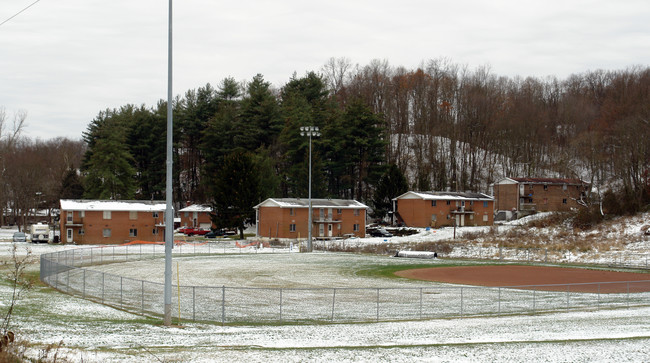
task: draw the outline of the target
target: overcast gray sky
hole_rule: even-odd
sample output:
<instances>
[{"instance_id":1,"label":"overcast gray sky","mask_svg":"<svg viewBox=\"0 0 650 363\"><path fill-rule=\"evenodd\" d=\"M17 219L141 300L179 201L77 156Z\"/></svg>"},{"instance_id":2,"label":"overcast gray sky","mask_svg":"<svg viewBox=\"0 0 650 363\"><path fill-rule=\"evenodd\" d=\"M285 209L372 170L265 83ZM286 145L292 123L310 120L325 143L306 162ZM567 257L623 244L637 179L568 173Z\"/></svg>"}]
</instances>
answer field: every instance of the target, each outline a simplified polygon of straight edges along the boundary
<instances>
[{"instance_id":1,"label":"overcast gray sky","mask_svg":"<svg viewBox=\"0 0 650 363\"><path fill-rule=\"evenodd\" d=\"M424 61L443 57L471 69L488 64L494 74L508 76L556 76L564 80L568 75L597 69L618 70L635 65L648 66L650 62L650 1L646 0L545 0L533 1L515 0L499 1L459 0L453 1L417 0L331 0L327 1L291 0L262 1L258 0L221 1L207 0L176 0L174 4L174 95L211 83L215 87L227 76L249 81L258 72L276 87L284 85L295 71L300 76L311 70L318 72L329 58L345 57L362 66L374 59L387 60L390 65L414 69ZM11 119L17 111L27 111L27 126L24 135L44 139L61 136L77 139L99 111L132 103L152 106L167 96L167 50L168 0L42 0L0 27L0 105ZM31 4L35 0L0 0L0 23Z\"/></svg>"}]
</instances>

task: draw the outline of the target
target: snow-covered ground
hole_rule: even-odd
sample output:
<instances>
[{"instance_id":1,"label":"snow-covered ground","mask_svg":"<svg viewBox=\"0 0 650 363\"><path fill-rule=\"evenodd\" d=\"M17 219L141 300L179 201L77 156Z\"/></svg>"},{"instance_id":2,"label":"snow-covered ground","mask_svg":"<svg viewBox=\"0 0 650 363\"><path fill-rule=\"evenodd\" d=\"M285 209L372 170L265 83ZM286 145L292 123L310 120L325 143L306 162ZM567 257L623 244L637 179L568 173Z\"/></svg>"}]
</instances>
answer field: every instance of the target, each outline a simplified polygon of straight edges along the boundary
<instances>
[{"instance_id":1,"label":"snow-covered ground","mask_svg":"<svg viewBox=\"0 0 650 363\"><path fill-rule=\"evenodd\" d=\"M226 326L198 323L183 323L182 327L162 327L159 320L129 313L37 286L18 302L12 325L19 337L33 343L24 353L33 358L44 355L47 344L64 343L58 350L58 360L65 358L71 361L100 362L132 361L215 362L247 361L254 362L281 361L293 362L314 361L419 361L442 362L473 361L556 361L560 362L593 361L620 361L643 362L650 356L650 307L531 315L453 319L435 319L420 321L316 325ZM639 233L642 225L648 224L648 213L611 226L604 232L624 236L628 241L621 247L639 253L650 252L650 241ZM453 228L421 230L415 235L406 237L351 239L340 242L359 244L406 243L440 241L453 237ZM79 246L19 243L18 253L23 255L28 247L33 255L80 247ZM244 265L246 259L244 255L241 274L232 273L233 283L251 281L245 275L256 275L257 267ZM0 307L4 313L11 290L5 280L0 285ZM0 259L7 263L13 243L0 242ZM337 278L336 269L326 271L315 283L322 284ZM9 241L14 231L0 229L0 241ZM458 228L457 233L483 231L485 227ZM503 231L516 227L516 222L498 227ZM38 270L38 261L35 257L29 271ZM282 258L274 258L278 269L283 269ZM589 260L587 254L576 254L575 259ZM535 231L552 237L556 231ZM262 282L268 277L262 274L255 277ZM371 279L364 279L363 284L373 283ZM57 349L48 352L50 359ZM181 271L191 267L181 265ZM211 278L222 278L217 273Z\"/></svg>"}]
</instances>

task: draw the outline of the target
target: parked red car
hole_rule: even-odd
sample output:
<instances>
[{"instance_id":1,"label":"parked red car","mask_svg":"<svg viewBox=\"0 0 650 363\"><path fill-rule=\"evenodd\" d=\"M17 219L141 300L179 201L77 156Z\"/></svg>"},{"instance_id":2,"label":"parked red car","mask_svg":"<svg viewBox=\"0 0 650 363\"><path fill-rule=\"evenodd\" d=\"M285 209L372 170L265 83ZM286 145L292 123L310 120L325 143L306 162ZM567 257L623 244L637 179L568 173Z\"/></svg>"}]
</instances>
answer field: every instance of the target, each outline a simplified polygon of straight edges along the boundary
<instances>
[{"instance_id":1,"label":"parked red car","mask_svg":"<svg viewBox=\"0 0 650 363\"><path fill-rule=\"evenodd\" d=\"M206 234L211 230L202 228L194 227L184 227L179 229L178 228L178 232L183 233L188 236L199 235L204 235Z\"/></svg>"}]
</instances>

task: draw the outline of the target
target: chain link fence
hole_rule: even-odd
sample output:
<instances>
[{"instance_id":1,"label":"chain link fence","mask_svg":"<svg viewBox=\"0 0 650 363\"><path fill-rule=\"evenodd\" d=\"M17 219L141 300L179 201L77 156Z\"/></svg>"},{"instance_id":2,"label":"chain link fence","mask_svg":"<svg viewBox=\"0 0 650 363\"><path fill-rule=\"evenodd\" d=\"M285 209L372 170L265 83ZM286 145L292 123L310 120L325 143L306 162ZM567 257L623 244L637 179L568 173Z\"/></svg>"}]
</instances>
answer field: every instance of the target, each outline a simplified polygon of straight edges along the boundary
<instances>
[{"instance_id":1,"label":"chain link fence","mask_svg":"<svg viewBox=\"0 0 650 363\"><path fill-rule=\"evenodd\" d=\"M650 303L650 281L641 281L505 287L458 286L444 284L423 287L357 288L262 288L219 286L173 286L173 312L180 321L195 321L226 324L241 323L375 322L480 316L493 316L547 312L644 306ZM164 284L92 270L97 265L164 258L164 245L131 245L72 249L41 255L40 275L43 282L63 292L132 312L162 317L164 307L163 296ZM231 242L211 242L200 244L175 246L173 256L197 256L240 253L285 253L287 249L240 247Z\"/></svg>"}]
</instances>

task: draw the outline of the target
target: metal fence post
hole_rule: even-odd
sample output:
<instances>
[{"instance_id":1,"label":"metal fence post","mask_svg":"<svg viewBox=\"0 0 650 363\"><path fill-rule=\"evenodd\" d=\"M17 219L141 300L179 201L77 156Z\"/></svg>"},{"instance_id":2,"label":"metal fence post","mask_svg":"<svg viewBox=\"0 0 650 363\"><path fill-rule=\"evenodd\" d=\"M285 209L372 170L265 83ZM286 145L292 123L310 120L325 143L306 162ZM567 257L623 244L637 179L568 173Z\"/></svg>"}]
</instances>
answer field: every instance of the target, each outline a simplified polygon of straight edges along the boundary
<instances>
[{"instance_id":1,"label":"metal fence post","mask_svg":"<svg viewBox=\"0 0 650 363\"><path fill-rule=\"evenodd\" d=\"M570 308L569 297L570 285L567 285L567 292L566 296L567 300L567 312Z\"/></svg>"},{"instance_id":2,"label":"metal fence post","mask_svg":"<svg viewBox=\"0 0 650 363\"><path fill-rule=\"evenodd\" d=\"M422 315L423 299L423 288L419 288L420 292L419 311L419 317L420 321L422 319Z\"/></svg>"},{"instance_id":3,"label":"metal fence post","mask_svg":"<svg viewBox=\"0 0 650 363\"><path fill-rule=\"evenodd\" d=\"M102 273L102 289L101 300L102 304L104 303L105 287L105 273Z\"/></svg>"},{"instance_id":4,"label":"metal fence post","mask_svg":"<svg viewBox=\"0 0 650 363\"><path fill-rule=\"evenodd\" d=\"M379 321L379 300L380 290L381 289L377 288L376 311L376 321Z\"/></svg>"},{"instance_id":5,"label":"metal fence post","mask_svg":"<svg viewBox=\"0 0 650 363\"><path fill-rule=\"evenodd\" d=\"M225 321L225 286L226 285L222 286L222 325L224 325Z\"/></svg>"},{"instance_id":6,"label":"metal fence post","mask_svg":"<svg viewBox=\"0 0 650 363\"><path fill-rule=\"evenodd\" d=\"M501 312L501 287L499 287L498 290L498 316L500 316Z\"/></svg>"},{"instance_id":7,"label":"metal fence post","mask_svg":"<svg viewBox=\"0 0 650 363\"><path fill-rule=\"evenodd\" d=\"M336 288L333 288L332 308L331 313L331 319L329 320L333 321L334 319L335 304L336 296Z\"/></svg>"},{"instance_id":8,"label":"metal fence post","mask_svg":"<svg viewBox=\"0 0 650 363\"><path fill-rule=\"evenodd\" d=\"M461 297L460 306L460 316L463 317L463 287L460 287L460 299Z\"/></svg>"},{"instance_id":9,"label":"metal fence post","mask_svg":"<svg viewBox=\"0 0 650 363\"><path fill-rule=\"evenodd\" d=\"M533 290L533 308L532 310L534 314L536 310L536 290Z\"/></svg>"},{"instance_id":10,"label":"metal fence post","mask_svg":"<svg viewBox=\"0 0 650 363\"><path fill-rule=\"evenodd\" d=\"M143 315L144 313L144 296L145 282L146 281L142 280L141 285L141 311Z\"/></svg>"}]
</instances>

